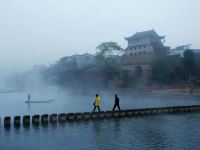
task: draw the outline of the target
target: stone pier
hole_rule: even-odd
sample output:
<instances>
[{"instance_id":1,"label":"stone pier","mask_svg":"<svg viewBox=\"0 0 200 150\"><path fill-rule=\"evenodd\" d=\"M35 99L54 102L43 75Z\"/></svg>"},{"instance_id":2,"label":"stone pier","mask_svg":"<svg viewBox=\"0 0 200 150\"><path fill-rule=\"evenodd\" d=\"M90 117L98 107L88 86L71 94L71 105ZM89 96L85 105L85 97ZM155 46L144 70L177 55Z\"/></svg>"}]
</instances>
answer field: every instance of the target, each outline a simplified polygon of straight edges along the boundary
<instances>
[{"instance_id":1,"label":"stone pier","mask_svg":"<svg viewBox=\"0 0 200 150\"><path fill-rule=\"evenodd\" d=\"M86 112L80 113L82 112L74 113L61 113L57 115L56 113L48 115L49 114L37 115L33 115L32 118L32 124L35 125L40 125L40 119L42 125L47 125L50 123L58 123L56 122L64 123L67 121L73 122L74 121L82 121L93 120L100 119L98 120L104 119L130 117L137 117L155 115L161 115L179 113L190 113L200 111L200 105L193 105L189 106L180 106L164 107L146 108L130 109L118 111L111 111L91 112ZM23 119L23 126L25 127L30 126L30 120L31 116L30 115L26 115L22 117ZM11 126L11 117L9 116L5 116L4 119L4 127L6 128L10 128ZM14 116L13 121L14 119L14 127L20 127L21 125L21 116Z\"/></svg>"}]
</instances>

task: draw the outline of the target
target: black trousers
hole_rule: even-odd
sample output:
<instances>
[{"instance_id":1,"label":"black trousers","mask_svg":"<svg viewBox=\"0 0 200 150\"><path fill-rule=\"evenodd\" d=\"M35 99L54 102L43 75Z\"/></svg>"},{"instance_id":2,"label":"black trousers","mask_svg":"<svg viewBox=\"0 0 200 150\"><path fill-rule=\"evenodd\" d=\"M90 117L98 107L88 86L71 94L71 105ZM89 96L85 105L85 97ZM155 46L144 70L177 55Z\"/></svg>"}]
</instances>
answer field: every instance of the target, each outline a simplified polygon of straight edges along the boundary
<instances>
[{"instance_id":1,"label":"black trousers","mask_svg":"<svg viewBox=\"0 0 200 150\"><path fill-rule=\"evenodd\" d=\"M119 104L115 104L113 108L113 112L117 106L120 111L120 107Z\"/></svg>"},{"instance_id":2,"label":"black trousers","mask_svg":"<svg viewBox=\"0 0 200 150\"><path fill-rule=\"evenodd\" d=\"M100 111L100 107L98 106L93 105L95 106L94 107L93 111L97 110L96 109L97 106L98 109L98 111Z\"/></svg>"}]
</instances>

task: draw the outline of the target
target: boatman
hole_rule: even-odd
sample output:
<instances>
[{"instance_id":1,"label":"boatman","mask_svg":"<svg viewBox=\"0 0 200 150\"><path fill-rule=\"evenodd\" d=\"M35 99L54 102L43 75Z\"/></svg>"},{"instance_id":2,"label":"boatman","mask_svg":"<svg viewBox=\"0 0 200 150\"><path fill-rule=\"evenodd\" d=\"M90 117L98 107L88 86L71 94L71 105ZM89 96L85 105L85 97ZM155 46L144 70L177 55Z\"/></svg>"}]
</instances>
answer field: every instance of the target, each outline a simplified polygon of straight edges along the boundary
<instances>
[{"instance_id":1,"label":"boatman","mask_svg":"<svg viewBox=\"0 0 200 150\"><path fill-rule=\"evenodd\" d=\"M117 106L120 111L119 100L120 102L120 100L118 96L117 95L116 93L115 96L115 103L113 108L113 112Z\"/></svg>"},{"instance_id":2,"label":"boatman","mask_svg":"<svg viewBox=\"0 0 200 150\"><path fill-rule=\"evenodd\" d=\"M28 102L30 102L30 94L28 94Z\"/></svg>"},{"instance_id":3,"label":"boatman","mask_svg":"<svg viewBox=\"0 0 200 150\"><path fill-rule=\"evenodd\" d=\"M94 107L93 111L97 110L96 109L97 106L98 110L99 112L100 110L100 102L101 102L100 98L98 94L96 94L95 101L93 105L94 105Z\"/></svg>"}]
</instances>

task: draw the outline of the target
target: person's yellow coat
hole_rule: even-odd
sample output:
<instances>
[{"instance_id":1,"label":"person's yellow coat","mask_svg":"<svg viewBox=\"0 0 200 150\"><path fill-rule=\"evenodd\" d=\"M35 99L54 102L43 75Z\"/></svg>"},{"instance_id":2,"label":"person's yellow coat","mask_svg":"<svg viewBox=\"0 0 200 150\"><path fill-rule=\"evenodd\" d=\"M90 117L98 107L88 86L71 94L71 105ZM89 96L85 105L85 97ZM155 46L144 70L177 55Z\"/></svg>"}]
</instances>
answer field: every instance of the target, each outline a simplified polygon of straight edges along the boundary
<instances>
[{"instance_id":1,"label":"person's yellow coat","mask_svg":"<svg viewBox=\"0 0 200 150\"><path fill-rule=\"evenodd\" d=\"M96 97L95 100L95 106L100 106L100 101L101 103L100 97Z\"/></svg>"}]
</instances>

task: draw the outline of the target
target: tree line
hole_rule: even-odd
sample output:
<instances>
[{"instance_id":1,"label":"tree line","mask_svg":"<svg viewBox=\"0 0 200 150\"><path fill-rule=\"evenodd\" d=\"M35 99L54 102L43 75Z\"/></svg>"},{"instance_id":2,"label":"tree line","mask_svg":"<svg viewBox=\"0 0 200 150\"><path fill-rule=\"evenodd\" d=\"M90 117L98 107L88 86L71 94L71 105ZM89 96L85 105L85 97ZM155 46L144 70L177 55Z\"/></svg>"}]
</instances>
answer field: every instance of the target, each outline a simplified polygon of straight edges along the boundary
<instances>
[{"instance_id":1,"label":"tree line","mask_svg":"<svg viewBox=\"0 0 200 150\"><path fill-rule=\"evenodd\" d=\"M157 83L168 84L179 84L186 83L184 84L192 83L196 84L199 83L200 75L200 56L196 54L191 50L187 49L189 50L185 50L183 54L183 58L179 57L173 57L175 58L168 56L163 57L155 59L153 62L151 66L152 68L151 80L157 82Z\"/></svg>"}]
</instances>

